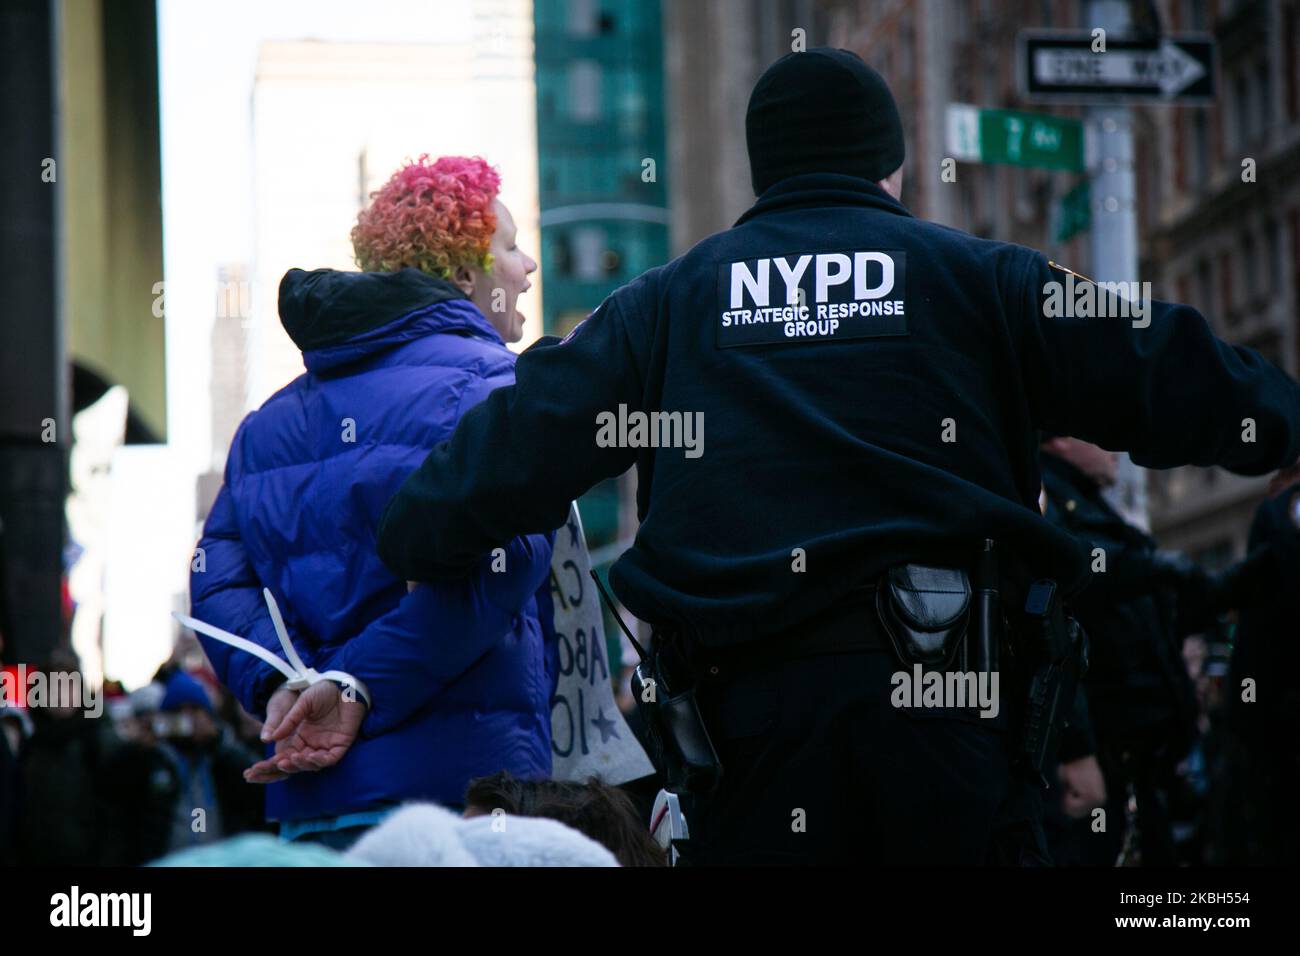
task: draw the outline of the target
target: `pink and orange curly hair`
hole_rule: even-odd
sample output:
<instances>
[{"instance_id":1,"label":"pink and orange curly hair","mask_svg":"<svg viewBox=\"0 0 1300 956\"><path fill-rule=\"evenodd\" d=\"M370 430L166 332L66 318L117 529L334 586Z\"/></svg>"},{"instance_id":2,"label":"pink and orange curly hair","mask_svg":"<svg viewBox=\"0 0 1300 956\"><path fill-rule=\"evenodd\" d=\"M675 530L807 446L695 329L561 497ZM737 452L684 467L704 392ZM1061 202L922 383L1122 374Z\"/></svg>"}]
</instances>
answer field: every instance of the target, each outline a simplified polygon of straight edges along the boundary
<instances>
[{"instance_id":1,"label":"pink and orange curly hair","mask_svg":"<svg viewBox=\"0 0 1300 956\"><path fill-rule=\"evenodd\" d=\"M488 249L498 221L491 208L500 187L500 176L482 157L442 157L431 163L426 153L397 170L382 188L371 194L371 204L361 212L351 234L357 264L364 271L392 272L409 266L448 280L456 268L464 266L490 271L493 259Z\"/></svg>"}]
</instances>

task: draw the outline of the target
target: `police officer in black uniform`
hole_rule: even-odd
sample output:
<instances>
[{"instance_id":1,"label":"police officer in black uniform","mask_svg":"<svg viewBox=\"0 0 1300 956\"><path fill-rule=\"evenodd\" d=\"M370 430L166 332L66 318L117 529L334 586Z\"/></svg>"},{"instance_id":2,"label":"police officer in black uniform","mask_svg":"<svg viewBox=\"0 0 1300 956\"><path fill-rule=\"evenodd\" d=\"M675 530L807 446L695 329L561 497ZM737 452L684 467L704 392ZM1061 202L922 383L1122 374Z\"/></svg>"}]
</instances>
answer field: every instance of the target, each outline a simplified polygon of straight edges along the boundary
<instances>
[{"instance_id":1,"label":"police officer in black uniform","mask_svg":"<svg viewBox=\"0 0 1300 956\"><path fill-rule=\"evenodd\" d=\"M1126 319L1070 318L1044 308L1046 285L1066 279L1037 252L914 219L898 200L904 151L898 110L883 79L847 50L815 49L780 58L758 81L748 106L747 137L756 202L733 226L614 292L565 341L543 340L519 356L515 385L492 393L404 484L381 518L378 551L395 574L416 581L455 576L514 535L557 528L573 498L636 464L639 531L609 574L617 595L698 682L699 710L722 767L720 783L702 788L689 813L691 862L975 862L1022 859L1005 851L1004 834L1028 825L1016 799L1007 713L921 706L896 683L906 666L896 658L875 609L883 573L909 562L962 568L986 539L1067 594L1089 574L1085 549L1038 514L1037 429L1079 435L1154 468L1192 463L1262 474L1300 456L1300 388L1252 351L1221 343L1192 308L1154 303L1144 328ZM903 576L922 599L950 593ZM1252 443L1240 439L1245 417L1256 423Z\"/></svg>"},{"instance_id":2,"label":"police officer in black uniform","mask_svg":"<svg viewBox=\"0 0 1300 956\"><path fill-rule=\"evenodd\" d=\"M1247 582L1239 567L1225 573L1210 573L1180 553L1159 550L1153 538L1124 519L1105 498L1102 490L1115 482L1115 456L1094 445L1064 436L1047 436L1041 460L1047 520L1083 540L1094 553L1091 581L1070 603L1090 639L1086 684L1088 717L1106 783L1108 819L1114 824L1098 832L1087 826L1080 862L1110 865L1119 857L1130 791L1136 799L1136 818L1142 865L1171 867L1177 863L1169 804L1171 792L1178 784L1176 768L1197 739L1197 704L1182 652L1182 638L1211 628L1217 615L1237 605Z\"/></svg>"},{"instance_id":3,"label":"police officer in black uniform","mask_svg":"<svg viewBox=\"0 0 1300 956\"><path fill-rule=\"evenodd\" d=\"M1300 816L1296 811L1296 796L1300 789L1300 630L1300 483L1270 490L1271 494L1258 508L1249 534L1249 560L1258 561L1261 579L1242 607L1225 695L1231 725L1242 747L1233 782L1238 789L1232 810L1242 817L1242 844L1227 847L1227 864L1295 865L1300 859Z\"/></svg>"}]
</instances>

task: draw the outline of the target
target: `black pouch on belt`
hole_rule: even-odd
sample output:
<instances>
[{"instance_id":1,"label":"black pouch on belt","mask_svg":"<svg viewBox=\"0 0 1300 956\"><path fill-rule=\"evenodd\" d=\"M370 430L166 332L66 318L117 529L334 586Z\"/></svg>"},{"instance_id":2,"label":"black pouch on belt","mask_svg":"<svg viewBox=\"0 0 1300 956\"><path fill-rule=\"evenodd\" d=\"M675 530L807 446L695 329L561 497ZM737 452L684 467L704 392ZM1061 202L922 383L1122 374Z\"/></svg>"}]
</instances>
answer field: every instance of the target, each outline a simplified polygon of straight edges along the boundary
<instances>
[{"instance_id":1,"label":"black pouch on belt","mask_svg":"<svg viewBox=\"0 0 1300 956\"><path fill-rule=\"evenodd\" d=\"M965 637L969 625L972 592L969 578L965 570L910 564L891 567L878 584L876 595L877 612L898 658L906 665L920 664L927 668L939 668L952 662Z\"/></svg>"},{"instance_id":2,"label":"black pouch on belt","mask_svg":"<svg viewBox=\"0 0 1300 956\"><path fill-rule=\"evenodd\" d=\"M722 776L722 767L702 718L688 664L678 652L678 642L669 639L655 639L650 654L634 670L630 687L646 729L652 760L665 776L665 789L670 792L706 795L715 790Z\"/></svg>"},{"instance_id":3,"label":"black pouch on belt","mask_svg":"<svg viewBox=\"0 0 1300 956\"><path fill-rule=\"evenodd\" d=\"M589 571L603 602L638 653L641 661L634 669L630 687L645 729L650 759L665 775L665 789L671 793L705 795L714 791L721 779L722 767L702 718L696 696L692 662L687 643L680 634L654 633L647 653L623 621L595 569Z\"/></svg>"}]
</instances>

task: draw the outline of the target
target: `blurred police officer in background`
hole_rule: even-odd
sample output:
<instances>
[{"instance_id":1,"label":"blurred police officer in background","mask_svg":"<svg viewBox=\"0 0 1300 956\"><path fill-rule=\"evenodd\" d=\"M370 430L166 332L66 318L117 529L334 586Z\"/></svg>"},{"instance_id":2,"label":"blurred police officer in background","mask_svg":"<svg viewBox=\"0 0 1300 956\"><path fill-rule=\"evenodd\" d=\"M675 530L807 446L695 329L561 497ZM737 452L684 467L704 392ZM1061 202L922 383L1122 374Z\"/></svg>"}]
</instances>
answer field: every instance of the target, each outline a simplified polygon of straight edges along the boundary
<instances>
[{"instance_id":1,"label":"blurred police officer in background","mask_svg":"<svg viewBox=\"0 0 1300 956\"><path fill-rule=\"evenodd\" d=\"M566 340L544 339L519 357L516 385L493 392L405 483L380 520L379 553L399 577L422 581L463 574L484 554L517 535L559 527L573 498L636 464L639 532L609 575L620 601L654 629L653 651L672 660L673 692L691 683L721 768L720 782L704 773L688 814L690 863L1028 862L1040 857L1033 812L1013 774L1014 737L1005 709L989 720L969 708L894 706L895 677L922 655L906 628L942 625L962 640L957 613L971 610L952 578L906 564L967 569L988 538L1002 554L1004 607L1025 603L1009 582L1052 578L1064 594L1080 589L1090 573L1085 547L1039 515L1038 429L1079 436L1151 467L1215 464L1254 475L1291 465L1300 453L1300 388L1254 352L1216 340L1202 315L1184 306L1149 303L1148 321L1063 315L1044 307L1048 286L1066 279L1040 253L914 219L900 203L904 141L897 109L885 81L851 52L816 48L781 58L760 77L749 102L747 138L756 203L731 227L612 293ZM701 417L706 429L684 448L661 418L651 444L634 416L659 412ZM966 652L944 637L944 667ZM1253 441L1242 441L1243 419L1254 421Z\"/></svg>"},{"instance_id":2,"label":"blurred police officer in background","mask_svg":"<svg viewBox=\"0 0 1300 956\"><path fill-rule=\"evenodd\" d=\"M1264 501L1257 510L1249 536L1249 560L1261 564L1261 580L1243 605L1234 643L1226 695L1231 728L1242 745L1236 781L1242 798L1229 810L1241 813L1241 846L1231 846L1225 863L1291 864L1300 863L1300 815L1297 811L1297 795L1300 791L1300 547L1300 484L1291 485Z\"/></svg>"},{"instance_id":3,"label":"blurred police officer in background","mask_svg":"<svg viewBox=\"0 0 1300 956\"><path fill-rule=\"evenodd\" d=\"M1047 520L1079 538L1092 550L1090 581L1070 604L1089 637L1086 714L1105 782L1107 825L1103 831L1085 825L1078 862L1112 866L1118 857L1125 834L1125 809L1131 794L1136 800L1137 847L1142 865L1176 865L1170 805L1172 792L1179 784L1176 769L1197 739L1197 704L1182 652L1182 639L1211 627L1217 615L1238 605L1250 582L1245 563L1221 573L1210 573L1180 553L1159 550L1151 536L1126 521L1105 498L1102 491L1116 483L1118 456L1088 442L1055 434L1043 442L1041 459Z\"/></svg>"}]
</instances>

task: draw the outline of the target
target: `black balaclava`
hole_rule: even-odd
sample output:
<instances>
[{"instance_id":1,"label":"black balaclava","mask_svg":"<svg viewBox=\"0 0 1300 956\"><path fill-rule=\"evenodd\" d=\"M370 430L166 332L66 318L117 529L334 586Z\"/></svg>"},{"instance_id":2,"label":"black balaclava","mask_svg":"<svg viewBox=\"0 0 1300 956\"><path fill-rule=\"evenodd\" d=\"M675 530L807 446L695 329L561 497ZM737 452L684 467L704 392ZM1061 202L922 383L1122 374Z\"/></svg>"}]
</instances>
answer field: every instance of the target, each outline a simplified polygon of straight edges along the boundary
<instances>
[{"instance_id":1,"label":"black balaclava","mask_svg":"<svg viewBox=\"0 0 1300 956\"><path fill-rule=\"evenodd\" d=\"M746 135L754 194L759 195L778 180L804 173L840 173L878 182L900 168L905 156L903 131L895 101L884 79L852 52L834 48L816 48L783 56L763 73L751 94L746 117Z\"/></svg>"}]
</instances>

